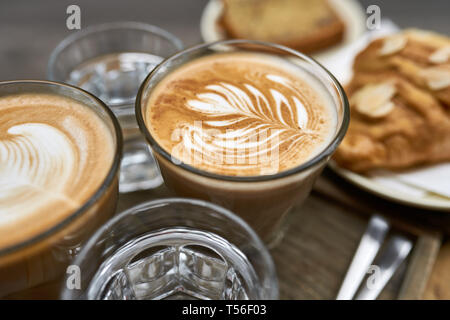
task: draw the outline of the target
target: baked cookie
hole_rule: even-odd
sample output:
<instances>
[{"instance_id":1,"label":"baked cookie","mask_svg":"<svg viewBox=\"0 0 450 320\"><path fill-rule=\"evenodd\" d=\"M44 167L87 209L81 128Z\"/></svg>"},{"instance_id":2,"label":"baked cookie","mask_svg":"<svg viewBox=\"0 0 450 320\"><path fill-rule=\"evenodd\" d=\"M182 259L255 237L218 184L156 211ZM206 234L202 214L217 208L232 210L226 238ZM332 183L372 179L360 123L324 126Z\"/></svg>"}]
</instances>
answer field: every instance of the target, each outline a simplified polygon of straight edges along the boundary
<instances>
[{"instance_id":1,"label":"baked cookie","mask_svg":"<svg viewBox=\"0 0 450 320\"><path fill-rule=\"evenodd\" d=\"M354 66L354 77L346 89L351 108L351 119L348 132L333 158L340 166L359 173L378 168L397 170L405 169L420 165L450 160L450 70L449 58L450 38L422 31L409 30L402 33L372 42L366 49L357 56Z\"/></svg>"},{"instance_id":2,"label":"baked cookie","mask_svg":"<svg viewBox=\"0 0 450 320\"><path fill-rule=\"evenodd\" d=\"M223 0L224 10L221 22L229 37L265 41L281 44L306 53L317 51L329 47L342 41L345 29L344 24L326 0Z\"/></svg>"}]
</instances>

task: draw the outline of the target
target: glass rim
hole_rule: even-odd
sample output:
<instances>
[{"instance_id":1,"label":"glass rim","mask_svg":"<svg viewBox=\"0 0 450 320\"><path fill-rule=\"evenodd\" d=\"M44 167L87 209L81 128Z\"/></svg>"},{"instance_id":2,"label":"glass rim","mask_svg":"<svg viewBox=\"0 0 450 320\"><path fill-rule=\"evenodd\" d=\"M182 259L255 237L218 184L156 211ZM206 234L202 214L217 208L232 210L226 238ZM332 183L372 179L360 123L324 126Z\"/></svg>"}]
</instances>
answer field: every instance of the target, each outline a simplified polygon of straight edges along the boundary
<instances>
[{"instance_id":1,"label":"glass rim","mask_svg":"<svg viewBox=\"0 0 450 320\"><path fill-rule=\"evenodd\" d=\"M235 44L253 44L258 46L280 50L304 60L315 68L324 71L329 81L333 84L337 91L339 100L341 101L343 110L342 120L338 125L338 129L333 138L319 153L307 161L298 166L274 174L255 176L234 176L218 174L200 169L180 161L176 166L190 172L204 177L209 178L234 182L263 182L288 177L292 175L300 173L314 166L333 153L346 134L350 119L350 111L348 99L342 86L331 72L314 59L309 56L295 50L282 45L266 42L254 40L238 39L224 40L196 45L181 51L165 59L156 67L150 72L141 85L136 97L135 108L135 113L138 125L142 133L146 138L154 151L163 156L163 158L172 163L173 158L152 136L146 126L142 112L143 108L142 101L144 91L148 89L148 84L153 75L172 61L184 55L213 46ZM319 79L320 83L324 81Z\"/></svg>"},{"instance_id":2,"label":"glass rim","mask_svg":"<svg viewBox=\"0 0 450 320\"><path fill-rule=\"evenodd\" d=\"M11 80L9 81L0 81L0 87L12 84L41 84L49 86L56 86L65 87L71 90L80 92L81 94L93 99L106 113L114 128L112 135L115 135L116 143L116 151L112 162L107 174L97 189L82 206L58 223L52 226L46 230L30 238L16 244L0 249L0 258L24 248L35 244L53 235L69 224L85 212L96 203L112 184L119 170L122 153L123 143L123 139L119 123L117 119L105 103L95 96L88 92L80 88L64 83L54 81L42 80Z\"/></svg>"},{"instance_id":3,"label":"glass rim","mask_svg":"<svg viewBox=\"0 0 450 320\"><path fill-rule=\"evenodd\" d=\"M176 50L183 50L183 42L177 37L168 31L157 26L142 22L128 21L123 21L121 22L111 22L94 25L89 26L66 37L60 41L56 47L52 51L47 66L47 75L50 80L55 81L61 80L56 77L55 72L56 60L63 50L71 44L89 35L118 29L125 30L125 29L144 31L161 37L166 39L174 46Z\"/></svg>"},{"instance_id":4,"label":"glass rim","mask_svg":"<svg viewBox=\"0 0 450 320\"><path fill-rule=\"evenodd\" d=\"M73 264L80 266L92 247L97 243L99 239L103 234L107 233L109 229L113 228L116 223L129 216L144 210L150 210L164 205L179 204L189 204L210 209L243 228L247 233L254 243L262 257L268 269L268 274L273 286L270 287L270 299L277 299L279 294L279 289L278 278L276 272L275 264L267 248L264 244L261 239L251 227L243 219L227 209L213 203L198 199L175 197L167 197L169 198L156 199L143 202L138 204L119 213L110 219L98 229L95 232L87 241L73 262ZM66 290L64 290L63 295L64 295Z\"/></svg>"}]
</instances>

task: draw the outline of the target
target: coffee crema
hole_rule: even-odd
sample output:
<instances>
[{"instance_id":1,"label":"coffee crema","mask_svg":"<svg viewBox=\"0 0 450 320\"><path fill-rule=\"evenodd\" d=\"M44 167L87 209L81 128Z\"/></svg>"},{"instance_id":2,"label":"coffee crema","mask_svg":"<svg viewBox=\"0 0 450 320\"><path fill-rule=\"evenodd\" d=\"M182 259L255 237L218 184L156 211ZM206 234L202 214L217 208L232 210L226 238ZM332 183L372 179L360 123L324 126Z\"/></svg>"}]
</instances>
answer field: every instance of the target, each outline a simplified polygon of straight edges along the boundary
<instances>
[{"instance_id":1,"label":"coffee crema","mask_svg":"<svg viewBox=\"0 0 450 320\"><path fill-rule=\"evenodd\" d=\"M100 117L86 106L72 99L52 94L27 93L0 97L0 248L10 246L35 236L53 227L81 207L93 195L105 178L112 165L114 154L114 142L109 130Z\"/></svg>"},{"instance_id":2,"label":"coffee crema","mask_svg":"<svg viewBox=\"0 0 450 320\"><path fill-rule=\"evenodd\" d=\"M263 53L242 53L215 54L188 62L171 73L157 84L148 101L145 117L146 124L155 140L171 155L174 162L179 161L200 169L217 174L233 176L254 176L278 173L300 165L318 154L331 140L335 133L337 120L336 111L331 96L319 82L297 65L279 57Z\"/></svg>"}]
</instances>

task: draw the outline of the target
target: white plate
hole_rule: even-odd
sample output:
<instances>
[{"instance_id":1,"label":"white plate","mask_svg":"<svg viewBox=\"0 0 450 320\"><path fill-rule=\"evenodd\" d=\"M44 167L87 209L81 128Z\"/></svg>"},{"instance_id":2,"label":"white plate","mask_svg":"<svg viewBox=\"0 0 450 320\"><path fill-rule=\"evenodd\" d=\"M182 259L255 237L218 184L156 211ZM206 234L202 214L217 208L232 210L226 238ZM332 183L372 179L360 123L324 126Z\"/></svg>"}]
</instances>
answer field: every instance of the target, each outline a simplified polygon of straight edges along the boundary
<instances>
[{"instance_id":1,"label":"white plate","mask_svg":"<svg viewBox=\"0 0 450 320\"><path fill-rule=\"evenodd\" d=\"M364 11L358 1L354 0L328 0L347 27L346 28L344 39L341 43L319 53L311 55L320 62L325 59L327 59L338 51L364 34L366 30L365 22L366 18ZM226 33L220 26L218 22L222 13L223 5L221 0L210 0L203 12L200 24L200 29L202 37L205 42L212 42L226 39Z\"/></svg>"},{"instance_id":2,"label":"white plate","mask_svg":"<svg viewBox=\"0 0 450 320\"><path fill-rule=\"evenodd\" d=\"M400 203L425 209L445 211L450 211L450 199L428 192L422 192L419 194L412 189L408 190L406 186L402 184L403 191L386 183L381 183L373 178L355 173L340 167L333 161L331 161L328 166L340 176L365 190L375 194L383 198Z\"/></svg>"}]
</instances>

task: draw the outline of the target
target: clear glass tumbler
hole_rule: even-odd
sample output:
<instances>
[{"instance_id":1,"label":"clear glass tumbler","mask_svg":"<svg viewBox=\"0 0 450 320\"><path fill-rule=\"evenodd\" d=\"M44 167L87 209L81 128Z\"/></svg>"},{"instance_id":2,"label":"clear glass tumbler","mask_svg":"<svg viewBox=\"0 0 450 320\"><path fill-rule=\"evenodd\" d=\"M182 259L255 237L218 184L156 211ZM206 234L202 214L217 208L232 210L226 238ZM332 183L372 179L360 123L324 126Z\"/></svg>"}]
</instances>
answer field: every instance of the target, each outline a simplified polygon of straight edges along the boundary
<instances>
[{"instance_id":1,"label":"clear glass tumbler","mask_svg":"<svg viewBox=\"0 0 450 320\"><path fill-rule=\"evenodd\" d=\"M240 216L253 228L270 248L279 243L289 223L289 213L293 207L302 203L309 194L315 181L345 135L349 121L349 106L344 90L332 74L311 58L292 49L278 45L256 41L242 40L227 40L194 46L168 58L152 71L142 85L136 99L136 115L139 126L152 148L162 173L165 184L179 196L202 199L216 203L234 212ZM224 52L250 52L270 54L291 63L293 68L300 68L312 78L333 103L336 111L337 121L332 140L316 156L294 168L273 174L254 176L228 176L211 173L181 162L162 147L149 131L146 117L149 99L158 83L172 72L186 63L202 57Z\"/></svg>"},{"instance_id":2,"label":"clear glass tumbler","mask_svg":"<svg viewBox=\"0 0 450 320\"><path fill-rule=\"evenodd\" d=\"M134 115L134 106L136 94L140 85L150 71L164 59L182 49L182 42L170 33L155 26L134 22L116 22L89 27L73 34L63 40L52 52L48 65L48 79L67 83L80 87L93 94L105 102L119 119L124 138L124 152L121 167L119 188L121 192L128 192L158 187L162 182L160 174L151 152L139 132Z\"/></svg>"},{"instance_id":3,"label":"clear glass tumbler","mask_svg":"<svg viewBox=\"0 0 450 320\"><path fill-rule=\"evenodd\" d=\"M169 198L144 203L123 212L111 220L95 233L79 254L73 264L79 269L81 277L79 290L71 284L74 277L68 276L66 285L62 291L62 299L105 299L110 300L149 299L223 299L227 300L248 299L278 299L278 284L274 264L266 248L252 229L241 219L229 211L218 206L204 201L178 198Z\"/></svg>"}]
</instances>

